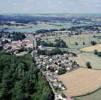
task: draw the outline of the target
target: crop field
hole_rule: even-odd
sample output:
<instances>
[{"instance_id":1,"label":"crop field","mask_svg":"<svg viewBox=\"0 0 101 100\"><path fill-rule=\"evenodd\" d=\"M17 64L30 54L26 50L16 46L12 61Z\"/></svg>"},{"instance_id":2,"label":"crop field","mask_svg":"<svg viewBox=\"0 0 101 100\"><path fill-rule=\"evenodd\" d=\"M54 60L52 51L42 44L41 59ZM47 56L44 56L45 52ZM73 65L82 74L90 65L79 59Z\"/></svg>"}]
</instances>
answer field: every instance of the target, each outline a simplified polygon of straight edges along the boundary
<instances>
[{"instance_id":1,"label":"crop field","mask_svg":"<svg viewBox=\"0 0 101 100\"><path fill-rule=\"evenodd\" d=\"M90 94L83 96L77 97L76 96L74 100L101 100L101 89L99 89Z\"/></svg>"},{"instance_id":2,"label":"crop field","mask_svg":"<svg viewBox=\"0 0 101 100\"><path fill-rule=\"evenodd\" d=\"M80 96L85 95L92 92L101 87L101 77L98 76L101 76L101 70L93 70L85 68L80 68L72 72L62 75L58 77L60 81L64 82L63 83L67 88L64 92L65 95L67 96L71 96L75 97L76 96Z\"/></svg>"},{"instance_id":3,"label":"crop field","mask_svg":"<svg viewBox=\"0 0 101 100\"><path fill-rule=\"evenodd\" d=\"M54 40L60 38L64 40L68 46L67 50L73 51L74 52L78 54L78 56L72 59L78 62L77 63L82 67L86 67L84 68L80 68L72 72L65 74L61 76L59 76L59 80L63 82L63 83L67 88L68 89L64 91L64 94L68 96L72 96L77 98L75 99L78 100L101 100L101 89L98 90L99 91L94 91L96 90L99 88L101 88L101 62L101 58L96 55L95 55L93 51L96 49L96 50L101 51L101 33L99 34L97 34L94 38L94 34L88 34L76 35L69 37L67 35L59 36L53 37L55 36L47 37L46 41L49 42L54 42ZM86 63L89 62L91 63L92 69L87 69ZM91 45L91 41L94 41L98 44L94 46ZM95 69L100 69L100 70L93 70ZM77 96L79 96L79 97L75 97ZM88 51L89 49L89 53ZM84 43L86 44L83 44Z\"/></svg>"},{"instance_id":4,"label":"crop field","mask_svg":"<svg viewBox=\"0 0 101 100\"><path fill-rule=\"evenodd\" d=\"M94 52L94 50L96 50L100 52L101 52L101 44L96 44L98 45L88 47L82 48L81 51L88 52Z\"/></svg>"},{"instance_id":5,"label":"crop field","mask_svg":"<svg viewBox=\"0 0 101 100\"><path fill-rule=\"evenodd\" d=\"M47 38L46 41L49 42L54 42L55 39L60 38L64 40L68 46L67 50L65 47L65 51L66 50L72 51L78 54L78 57L74 58L74 60L76 60L80 66L84 67L88 67L86 65L87 62L90 62L92 67L92 68L97 69L101 69L101 58L95 55L92 51L96 50L95 49L99 51L101 51L101 44L98 43L101 43L101 38L100 40L101 34L100 32L99 34L97 34L94 38L94 34L88 34L76 35L69 37L67 35L63 36L57 37L52 36ZM96 41L98 44L94 46L91 46L91 41ZM75 44L77 41L78 45ZM83 43L84 41L85 45L83 45Z\"/></svg>"},{"instance_id":6,"label":"crop field","mask_svg":"<svg viewBox=\"0 0 101 100\"><path fill-rule=\"evenodd\" d=\"M79 50L81 48L88 47L86 46L91 46L91 41L95 41L97 43L101 43L101 39L98 37L101 37L101 33L100 33L95 37L94 38L94 34L84 34L78 35L74 35L70 37L67 35L62 35L58 36L60 35L56 36L51 36L46 38L48 39L44 39L45 41L50 42L54 42L54 40L60 38L65 41L69 49L73 49L76 50L74 49ZM76 45L76 43L77 43L77 44ZM83 44L84 43L86 44Z\"/></svg>"},{"instance_id":7,"label":"crop field","mask_svg":"<svg viewBox=\"0 0 101 100\"><path fill-rule=\"evenodd\" d=\"M75 62L76 60L78 64L83 67L87 67L86 64L87 62L91 62L90 63L93 69L101 69L101 57L96 56L94 53L82 53L78 54L78 56L74 58Z\"/></svg>"}]
</instances>

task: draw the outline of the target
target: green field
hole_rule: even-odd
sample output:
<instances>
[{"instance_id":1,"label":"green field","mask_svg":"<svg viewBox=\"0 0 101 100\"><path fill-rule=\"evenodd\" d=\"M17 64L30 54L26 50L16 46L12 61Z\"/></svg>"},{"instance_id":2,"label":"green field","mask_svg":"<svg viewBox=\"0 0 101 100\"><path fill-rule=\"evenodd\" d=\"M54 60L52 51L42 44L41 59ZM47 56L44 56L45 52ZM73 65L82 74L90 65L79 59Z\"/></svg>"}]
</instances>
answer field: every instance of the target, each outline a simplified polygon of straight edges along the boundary
<instances>
[{"instance_id":1,"label":"green field","mask_svg":"<svg viewBox=\"0 0 101 100\"><path fill-rule=\"evenodd\" d=\"M98 90L88 95L79 97L77 97L73 100L101 100L101 89Z\"/></svg>"},{"instance_id":2,"label":"green field","mask_svg":"<svg viewBox=\"0 0 101 100\"><path fill-rule=\"evenodd\" d=\"M80 66L81 65L83 67L87 67L86 64L88 62L90 62L93 69L101 69L101 57L99 57L93 53L82 53L77 55L79 56L77 57L75 57L74 60L76 60Z\"/></svg>"},{"instance_id":3,"label":"green field","mask_svg":"<svg viewBox=\"0 0 101 100\"><path fill-rule=\"evenodd\" d=\"M73 51L78 50L79 50L79 49L84 47L89 46L91 45L91 41L96 41L97 43L101 43L101 39L98 37L101 37L101 33L100 33L95 36L97 37L92 37L95 35L91 34L86 34L78 35L74 35L70 37L68 35L64 35L60 36L62 35L58 36L60 35L56 36L52 36L48 37L45 39L44 40L48 42L54 42L54 40L60 38L65 41L68 46L68 48L71 50L75 50ZM82 44L85 43L85 45ZM77 42L77 46L76 44Z\"/></svg>"}]
</instances>

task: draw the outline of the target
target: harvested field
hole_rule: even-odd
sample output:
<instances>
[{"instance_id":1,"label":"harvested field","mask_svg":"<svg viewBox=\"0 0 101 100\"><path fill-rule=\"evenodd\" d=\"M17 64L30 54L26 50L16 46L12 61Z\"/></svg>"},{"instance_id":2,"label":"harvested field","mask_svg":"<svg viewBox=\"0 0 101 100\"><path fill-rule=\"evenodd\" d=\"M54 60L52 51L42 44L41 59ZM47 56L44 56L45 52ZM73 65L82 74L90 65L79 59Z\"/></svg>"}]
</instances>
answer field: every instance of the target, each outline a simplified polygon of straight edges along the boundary
<instances>
[{"instance_id":1,"label":"harvested field","mask_svg":"<svg viewBox=\"0 0 101 100\"><path fill-rule=\"evenodd\" d=\"M63 83L66 87L67 88L64 92L65 95L68 96L77 96L84 95L88 93L90 93L101 87L101 70L95 70L84 68L80 68L72 72L68 73L65 74L58 77L60 81L64 82Z\"/></svg>"},{"instance_id":2,"label":"harvested field","mask_svg":"<svg viewBox=\"0 0 101 100\"><path fill-rule=\"evenodd\" d=\"M94 52L92 51L97 50L101 52L101 44L96 44L98 45L88 47L82 48L81 51L90 52Z\"/></svg>"}]
</instances>

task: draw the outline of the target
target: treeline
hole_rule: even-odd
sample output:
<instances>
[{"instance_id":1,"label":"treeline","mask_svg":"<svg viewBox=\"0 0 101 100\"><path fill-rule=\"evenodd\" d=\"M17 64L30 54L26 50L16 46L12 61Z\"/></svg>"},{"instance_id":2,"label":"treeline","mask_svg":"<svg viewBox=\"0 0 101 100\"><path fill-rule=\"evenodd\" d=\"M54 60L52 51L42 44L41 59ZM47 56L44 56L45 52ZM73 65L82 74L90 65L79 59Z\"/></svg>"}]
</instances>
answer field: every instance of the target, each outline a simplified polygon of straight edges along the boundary
<instances>
[{"instance_id":1,"label":"treeline","mask_svg":"<svg viewBox=\"0 0 101 100\"><path fill-rule=\"evenodd\" d=\"M45 29L42 29L38 30L34 33L44 33L51 32L58 31L58 29L51 29L49 30Z\"/></svg>"},{"instance_id":2,"label":"treeline","mask_svg":"<svg viewBox=\"0 0 101 100\"><path fill-rule=\"evenodd\" d=\"M82 30L87 30L90 31L88 30L93 31L99 31L101 30L97 27L100 27L101 25L85 25L87 26L83 25L85 26L74 26L69 28L68 30L71 31L76 31L84 29Z\"/></svg>"},{"instance_id":3,"label":"treeline","mask_svg":"<svg viewBox=\"0 0 101 100\"><path fill-rule=\"evenodd\" d=\"M38 40L37 43L39 45L41 45L47 47L54 47L65 48L69 47L65 44L67 43L61 39L55 39L54 43L50 42L47 42L42 40Z\"/></svg>"},{"instance_id":4,"label":"treeline","mask_svg":"<svg viewBox=\"0 0 101 100\"><path fill-rule=\"evenodd\" d=\"M56 21L60 22L64 22L69 21L72 19L70 18L60 17L56 16L58 17L54 16L50 17L52 16L42 16L44 15L40 16L42 15L38 16L34 16L24 15L0 15L0 23L5 23L9 21L15 21L17 23L26 23L24 24L31 23L36 23L40 21L41 22L58 22Z\"/></svg>"},{"instance_id":5,"label":"treeline","mask_svg":"<svg viewBox=\"0 0 101 100\"><path fill-rule=\"evenodd\" d=\"M38 54L41 55L46 55L50 56L60 54L61 55L65 53L68 53L68 51L64 51L58 48L55 48L51 50L42 50L38 49Z\"/></svg>"},{"instance_id":6,"label":"treeline","mask_svg":"<svg viewBox=\"0 0 101 100\"><path fill-rule=\"evenodd\" d=\"M3 37L8 38L14 41L18 40L22 40L26 38L25 34L21 32L7 32L1 31L0 33L0 37Z\"/></svg>"},{"instance_id":7,"label":"treeline","mask_svg":"<svg viewBox=\"0 0 101 100\"><path fill-rule=\"evenodd\" d=\"M0 52L0 100L51 100L51 99L53 95L50 94L52 94L50 88L49 89L48 84L45 80L45 79L40 72L32 62L32 59L30 55L26 55L22 57L17 57L14 55L4 54L6 53Z\"/></svg>"},{"instance_id":8,"label":"treeline","mask_svg":"<svg viewBox=\"0 0 101 100\"><path fill-rule=\"evenodd\" d=\"M97 50L95 50L94 53L96 55L99 57L101 57L101 52Z\"/></svg>"},{"instance_id":9,"label":"treeline","mask_svg":"<svg viewBox=\"0 0 101 100\"><path fill-rule=\"evenodd\" d=\"M45 33L58 31L63 31L68 30L66 28L63 28L59 29L41 29L36 31L35 33L38 33L36 34L41 33Z\"/></svg>"}]
</instances>

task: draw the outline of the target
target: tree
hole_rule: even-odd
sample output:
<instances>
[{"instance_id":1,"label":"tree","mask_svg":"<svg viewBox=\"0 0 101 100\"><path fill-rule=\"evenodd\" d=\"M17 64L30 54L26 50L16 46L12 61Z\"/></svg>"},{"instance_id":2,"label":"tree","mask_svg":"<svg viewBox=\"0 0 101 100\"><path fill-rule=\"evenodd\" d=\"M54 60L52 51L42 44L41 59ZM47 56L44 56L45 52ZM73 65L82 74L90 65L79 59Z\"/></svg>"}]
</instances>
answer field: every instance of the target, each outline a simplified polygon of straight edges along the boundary
<instances>
[{"instance_id":1,"label":"tree","mask_svg":"<svg viewBox=\"0 0 101 100\"><path fill-rule=\"evenodd\" d=\"M94 54L98 55L96 54L98 54L98 50L94 50Z\"/></svg>"},{"instance_id":2,"label":"tree","mask_svg":"<svg viewBox=\"0 0 101 100\"><path fill-rule=\"evenodd\" d=\"M85 45L85 42L83 42L83 45Z\"/></svg>"},{"instance_id":3,"label":"tree","mask_svg":"<svg viewBox=\"0 0 101 100\"><path fill-rule=\"evenodd\" d=\"M91 41L91 45L96 45L96 41Z\"/></svg>"},{"instance_id":4,"label":"tree","mask_svg":"<svg viewBox=\"0 0 101 100\"><path fill-rule=\"evenodd\" d=\"M96 55L100 57L101 57L101 52L100 52L97 50L95 50L94 53Z\"/></svg>"},{"instance_id":5,"label":"tree","mask_svg":"<svg viewBox=\"0 0 101 100\"><path fill-rule=\"evenodd\" d=\"M66 48L67 48L66 42L64 42L64 41L60 39L56 39L55 42L55 47Z\"/></svg>"},{"instance_id":6,"label":"tree","mask_svg":"<svg viewBox=\"0 0 101 100\"><path fill-rule=\"evenodd\" d=\"M24 96L23 85L22 81L17 81L19 82L16 82L14 87L12 96L12 100L24 100Z\"/></svg>"},{"instance_id":7,"label":"tree","mask_svg":"<svg viewBox=\"0 0 101 100\"><path fill-rule=\"evenodd\" d=\"M63 54L63 53L59 48L55 48L53 49L51 54L55 55L58 54Z\"/></svg>"},{"instance_id":8,"label":"tree","mask_svg":"<svg viewBox=\"0 0 101 100\"><path fill-rule=\"evenodd\" d=\"M100 58L101 56L101 52L98 52L97 54Z\"/></svg>"},{"instance_id":9,"label":"tree","mask_svg":"<svg viewBox=\"0 0 101 100\"><path fill-rule=\"evenodd\" d=\"M91 63L89 62L87 62L86 65L89 69L92 69Z\"/></svg>"},{"instance_id":10,"label":"tree","mask_svg":"<svg viewBox=\"0 0 101 100\"><path fill-rule=\"evenodd\" d=\"M41 74L35 65L33 64L32 59L30 54L26 55L22 57L17 57L14 55L10 55L3 52L0 52L0 100L35 100L35 99L31 98L34 97L38 97L42 96L43 100L47 100L48 96L48 93L51 93L51 90L47 84L46 81L42 75L39 74ZM43 93L45 94L42 94L43 91L48 91ZM36 100L40 100L41 99L36 99Z\"/></svg>"},{"instance_id":11,"label":"tree","mask_svg":"<svg viewBox=\"0 0 101 100\"><path fill-rule=\"evenodd\" d=\"M78 42L75 42L75 45L78 45Z\"/></svg>"},{"instance_id":12,"label":"tree","mask_svg":"<svg viewBox=\"0 0 101 100\"><path fill-rule=\"evenodd\" d=\"M66 73L66 69L65 68L61 68L58 70L58 74L61 75Z\"/></svg>"}]
</instances>

